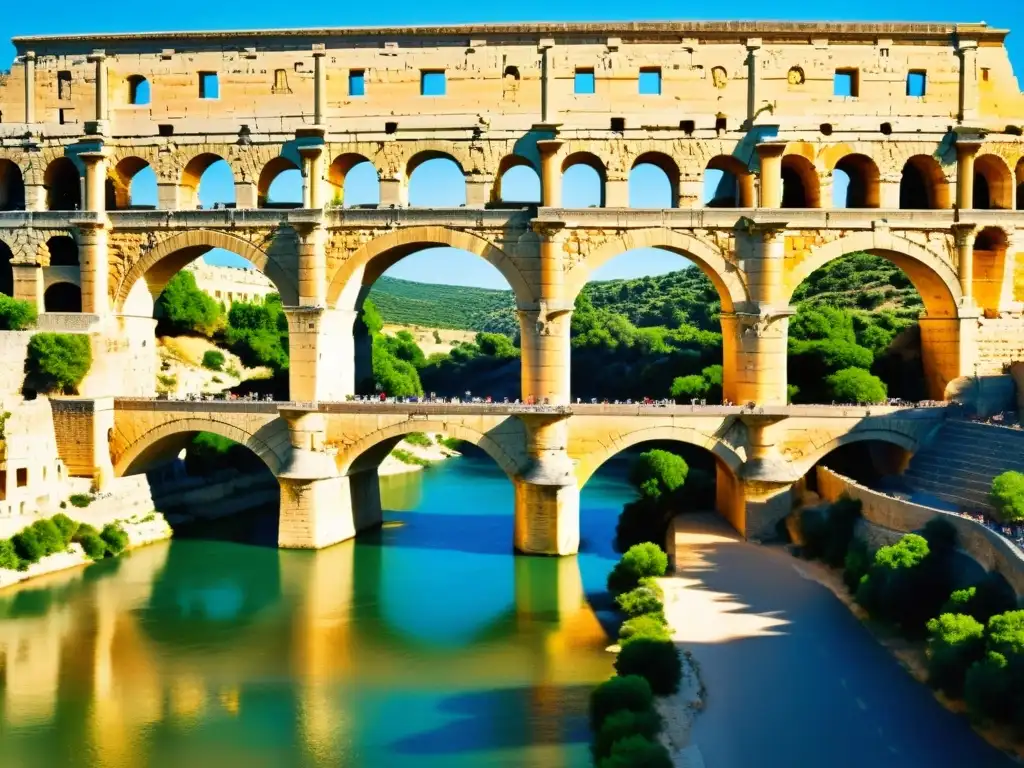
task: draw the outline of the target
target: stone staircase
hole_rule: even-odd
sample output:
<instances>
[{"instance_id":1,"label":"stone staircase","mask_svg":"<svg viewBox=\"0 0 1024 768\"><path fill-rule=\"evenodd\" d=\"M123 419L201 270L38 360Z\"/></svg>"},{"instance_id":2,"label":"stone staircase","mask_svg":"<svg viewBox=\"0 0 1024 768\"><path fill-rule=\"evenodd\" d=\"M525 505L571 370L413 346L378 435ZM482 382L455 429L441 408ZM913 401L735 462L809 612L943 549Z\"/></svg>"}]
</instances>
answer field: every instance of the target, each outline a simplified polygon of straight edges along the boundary
<instances>
[{"instance_id":1,"label":"stone staircase","mask_svg":"<svg viewBox=\"0 0 1024 768\"><path fill-rule=\"evenodd\" d=\"M935 497L963 511L983 512L987 515L995 514L988 497L993 477L1009 470L1024 471L1024 431L984 424L950 420L945 423L924 448L916 453L901 478L910 489Z\"/></svg>"}]
</instances>

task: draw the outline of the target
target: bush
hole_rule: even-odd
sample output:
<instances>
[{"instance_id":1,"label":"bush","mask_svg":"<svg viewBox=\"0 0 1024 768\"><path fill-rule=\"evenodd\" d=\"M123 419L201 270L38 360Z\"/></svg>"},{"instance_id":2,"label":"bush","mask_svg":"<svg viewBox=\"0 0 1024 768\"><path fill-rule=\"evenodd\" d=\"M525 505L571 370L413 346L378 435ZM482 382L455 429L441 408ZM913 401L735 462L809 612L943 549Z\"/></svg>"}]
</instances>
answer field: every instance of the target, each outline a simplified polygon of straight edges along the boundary
<instances>
[{"instance_id":1,"label":"bush","mask_svg":"<svg viewBox=\"0 0 1024 768\"><path fill-rule=\"evenodd\" d=\"M107 546L103 539L94 531L77 534L75 541L80 545L87 556L94 560L103 559L107 553Z\"/></svg>"},{"instance_id":2,"label":"bush","mask_svg":"<svg viewBox=\"0 0 1024 768\"><path fill-rule=\"evenodd\" d=\"M682 676L682 662L674 643L668 640L638 637L623 645L615 662L615 668L619 675L637 675L645 678L656 695L669 695L677 692Z\"/></svg>"},{"instance_id":3,"label":"bush","mask_svg":"<svg viewBox=\"0 0 1024 768\"><path fill-rule=\"evenodd\" d=\"M127 546L129 542L128 535L118 524L111 523L104 526L99 536L103 540L111 554L116 555L121 553Z\"/></svg>"},{"instance_id":4,"label":"bush","mask_svg":"<svg viewBox=\"0 0 1024 768\"><path fill-rule=\"evenodd\" d=\"M650 740L641 735L634 735L622 739L614 743L608 756L601 760L598 765L599 768L673 768L673 761L665 747L655 741Z\"/></svg>"},{"instance_id":5,"label":"bush","mask_svg":"<svg viewBox=\"0 0 1024 768\"><path fill-rule=\"evenodd\" d=\"M619 641L623 644L636 638L645 637L658 640L667 640L671 638L663 616L655 613L650 613L643 615L635 616L626 620L619 628Z\"/></svg>"},{"instance_id":6,"label":"bush","mask_svg":"<svg viewBox=\"0 0 1024 768\"><path fill-rule=\"evenodd\" d=\"M14 535L11 539L14 549L20 561L19 568L23 569L29 565L38 562L46 553L44 544L40 542L35 530L29 527Z\"/></svg>"},{"instance_id":7,"label":"bush","mask_svg":"<svg viewBox=\"0 0 1024 768\"><path fill-rule=\"evenodd\" d=\"M0 292L0 330L13 331L23 330L34 325L37 319L37 311L35 305L29 302L15 299Z\"/></svg>"},{"instance_id":8,"label":"bush","mask_svg":"<svg viewBox=\"0 0 1024 768\"><path fill-rule=\"evenodd\" d=\"M639 587L643 587L652 591L660 601L664 602L664 592L658 581L656 576L647 576L639 579L638 584Z\"/></svg>"},{"instance_id":9,"label":"bush","mask_svg":"<svg viewBox=\"0 0 1024 768\"><path fill-rule=\"evenodd\" d=\"M927 627L929 635L927 648L929 684L951 696L958 697L963 696L966 673L971 665L983 657L985 645L983 625L972 617L960 614L946 613L929 621Z\"/></svg>"},{"instance_id":10,"label":"bush","mask_svg":"<svg viewBox=\"0 0 1024 768\"><path fill-rule=\"evenodd\" d=\"M44 556L64 551L66 547L61 531L57 527L52 520L47 519L45 520L37 520L31 526L36 538L44 550Z\"/></svg>"},{"instance_id":11,"label":"bush","mask_svg":"<svg viewBox=\"0 0 1024 768\"><path fill-rule=\"evenodd\" d=\"M427 448L433 446L433 441L428 436L421 432L413 432L405 436L404 440L410 444L415 446Z\"/></svg>"},{"instance_id":12,"label":"bush","mask_svg":"<svg viewBox=\"0 0 1024 768\"><path fill-rule=\"evenodd\" d=\"M656 501L682 487L685 482L689 469L687 464L683 458L667 451L655 449L641 454L631 467L629 480L639 491L642 496Z\"/></svg>"},{"instance_id":13,"label":"bush","mask_svg":"<svg viewBox=\"0 0 1024 768\"><path fill-rule=\"evenodd\" d=\"M846 586L851 594L855 594L862 578L866 575L872 562L872 557L866 543L858 539L854 539L849 546L844 562L843 578Z\"/></svg>"},{"instance_id":14,"label":"bush","mask_svg":"<svg viewBox=\"0 0 1024 768\"><path fill-rule=\"evenodd\" d=\"M615 594L631 590L637 586L640 578L651 576L664 576L668 565L667 555L656 545L652 543L641 543L630 547L613 569L608 577L608 589Z\"/></svg>"},{"instance_id":15,"label":"bush","mask_svg":"<svg viewBox=\"0 0 1024 768\"><path fill-rule=\"evenodd\" d=\"M89 506L93 500L91 495L78 493L76 494L72 494L69 498L70 503L77 508L84 508Z\"/></svg>"},{"instance_id":16,"label":"bush","mask_svg":"<svg viewBox=\"0 0 1024 768\"><path fill-rule=\"evenodd\" d=\"M18 570L20 566L20 559L15 550L13 542L7 538L0 540L0 569Z\"/></svg>"},{"instance_id":17,"label":"bush","mask_svg":"<svg viewBox=\"0 0 1024 768\"><path fill-rule=\"evenodd\" d=\"M207 350L204 354L202 360L202 367L210 370L219 371L221 370L224 364L225 360L223 353L218 350Z\"/></svg>"},{"instance_id":18,"label":"bush","mask_svg":"<svg viewBox=\"0 0 1024 768\"><path fill-rule=\"evenodd\" d=\"M179 271L167 284L157 300L155 309L158 320L158 333L162 335L178 335L192 333L211 334L222 321L222 312L218 303L206 293L198 288L193 273L186 271Z\"/></svg>"},{"instance_id":19,"label":"bush","mask_svg":"<svg viewBox=\"0 0 1024 768\"><path fill-rule=\"evenodd\" d=\"M906 534L895 544L880 548L875 554L874 561L857 589L856 600L870 613L880 619L891 622L912 633L923 630L928 619L934 617L949 594L951 574L945 551L940 549L931 556L927 540L918 534Z\"/></svg>"},{"instance_id":20,"label":"bush","mask_svg":"<svg viewBox=\"0 0 1024 768\"><path fill-rule=\"evenodd\" d=\"M589 719L592 732L598 732L609 715L622 710L637 712L649 711L653 706L653 693L648 681L641 677L631 675L613 677L597 686L591 693L589 704Z\"/></svg>"},{"instance_id":21,"label":"bush","mask_svg":"<svg viewBox=\"0 0 1024 768\"><path fill-rule=\"evenodd\" d=\"M656 593L647 588L638 586L632 590L619 594L615 599L617 606L628 617L635 617L647 614L656 614L663 615L664 606Z\"/></svg>"},{"instance_id":22,"label":"bush","mask_svg":"<svg viewBox=\"0 0 1024 768\"><path fill-rule=\"evenodd\" d=\"M625 710L612 713L605 720L600 729L595 735L592 752L596 762L609 755L615 743L633 736L641 736L650 740L655 740L663 725L660 715L654 709L637 712Z\"/></svg>"},{"instance_id":23,"label":"bush","mask_svg":"<svg viewBox=\"0 0 1024 768\"><path fill-rule=\"evenodd\" d=\"M975 585L954 591L941 609L941 613L957 613L971 616L982 624L987 624L990 617L1016 609L1016 598L1012 588L998 572L991 572Z\"/></svg>"},{"instance_id":24,"label":"bush","mask_svg":"<svg viewBox=\"0 0 1024 768\"><path fill-rule=\"evenodd\" d=\"M32 336L28 345L27 372L39 389L49 392L56 391L66 394L72 394L88 372L92 362L90 338L83 334L39 333Z\"/></svg>"},{"instance_id":25,"label":"bush","mask_svg":"<svg viewBox=\"0 0 1024 768\"><path fill-rule=\"evenodd\" d=\"M861 368L850 367L839 371L827 377L826 381L833 398L840 403L872 404L885 402L887 395L886 385L883 381L868 371Z\"/></svg>"},{"instance_id":26,"label":"bush","mask_svg":"<svg viewBox=\"0 0 1024 768\"><path fill-rule=\"evenodd\" d=\"M968 670L964 686L964 694L969 712L974 719L980 721L1009 722L1016 719L1019 707L1008 660L1002 653L989 651L982 660L974 663Z\"/></svg>"},{"instance_id":27,"label":"bush","mask_svg":"<svg viewBox=\"0 0 1024 768\"><path fill-rule=\"evenodd\" d=\"M1017 521L1024 520L1024 473L1013 471L1007 471L994 478L992 484L990 495L991 502L998 512L1001 518L1006 521Z\"/></svg>"},{"instance_id":28,"label":"bush","mask_svg":"<svg viewBox=\"0 0 1024 768\"><path fill-rule=\"evenodd\" d=\"M59 513L50 518L60 533L65 548L70 544L79 527L79 524L63 513Z\"/></svg>"}]
</instances>

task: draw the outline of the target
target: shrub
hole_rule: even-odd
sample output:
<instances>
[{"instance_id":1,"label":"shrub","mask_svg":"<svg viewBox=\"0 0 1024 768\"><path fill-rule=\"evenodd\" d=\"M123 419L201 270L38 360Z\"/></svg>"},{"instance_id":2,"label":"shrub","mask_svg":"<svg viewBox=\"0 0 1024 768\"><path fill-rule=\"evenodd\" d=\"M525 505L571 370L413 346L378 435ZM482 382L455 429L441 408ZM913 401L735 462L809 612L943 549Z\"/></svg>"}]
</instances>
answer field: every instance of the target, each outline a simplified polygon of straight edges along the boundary
<instances>
[{"instance_id":1,"label":"shrub","mask_svg":"<svg viewBox=\"0 0 1024 768\"><path fill-rule=\"evenodd\" d=\"M73 540L74 536L80 524L61 512L51 517L51 520L59 531L65 547Z\"/></svg>"},{"instance_id":2,"label":"shrub","mask_svg":"<svg viewBox=\"0 0 1024 768\"><path fill-rule=\"evenodd\" d=\"M87 494L78 493L76 494L72 494L69 498L70 503L77 508L84 508L89 506L93 500L91 495Z\"/></svg>"},{"instance_id":3,"label":"shrub","mask_svg":"<svg viewBox=\"0 0 1024 768\"><path fill-rule=\"evenodd\" d=\"M214 371L220 371L224 364L225 358L222 352L218 350L207 350L204 354L202 360L202 367Z\"/></svg>"},{"instance_id":4,"label":"shrub","mask_svg":"<svg viewBox=\"0 0 1024 768\"><path fill-rule=\"evenodd\" d=\"M178 335L190 333L199 333L209 336L221 322L222 318L221 308L216 301L197 286L194 275L187 271L181 271L170 279L157 300L155 309L158 319L158 333L162 335Z\"/></svg>"},{"instance_id":5,"label":"shrub","mask_svg":"<svg viewBox=\"0 0 1024 768\"><path fill-rule=\"evenodd\" d=\"M27 372L41 390L48 391L57 391L67 394L73 393L88 372L92 362L90 337L82 334L39 333L32 336L28 344Z\"/></svg>"},{"instance_id":6,"label":"shrub","mask_svg":"<svg viewBox=\"0 0 1024 768\"><path fill-rule=\"evenodd\" d=\"M610 591L616 594L635 588L638 584L640 578L651 576L664 576L668 565L667 555L656 545L652 543L641 543L630 547L613 569L608 577L608 587Z\"/></svg>"},{"instance_id":7,"label":"shrub","mask_svg":"<svg viewBox=\"0 0 1024 768\"><path fill-rule=\"evenodd\" d=\"M669 695L678 691L682 675L682 662L675 645L671 641L648 638L635 638L622 646L615 663L615 668L619 675L637 675L645 678L656 695Z\"/></svg>"},{"instance_id":8,"label":"shrub","mask_svg":"<svg viewBox=\"0 0 1024 768\"><path fill-rule=\"evenodd\" d=\"M107 553L107 546L103 539L94 531L83 533L79 533L76 537L75 541L79 543L86 555L93 560L103 559Z\"/></svg>"},{"instance_id":9,"label":"shrub","mask_svg":"<svg viewBox=\"0 0 1024 768\"><path fill-rule=\"evenodd\" d=\"M938 557L929 559L929 547L925 537L915 534L906 534L895 544L880 548L875 554L873 563L857 589L856 599L870 613L881 619L897 624L907 631L921 631L929 618L935 616L945 597L939 597L940 589L945 596L949 594L948 564Z\"/></svg>"},{"instance_id":10,"label":"shrub","mask_svg":"<svg viewBox=\"0 0 1024 768\"><path fill-rule=\"evenodd\" d=\"M1016 598L1013 590L1002 575L996 572L987 573L976 585L954 591L939 613L958 613L971 616L985 625L991 617L1012 610L1016 608Z\"/></svg>"},{"instance_id":11,"label":"shrub","mask_svg":"<svg viewBox=\"0 0 1024 768\"><path fill-rule=\"evenodd\" d=\"M636 712L649 711L653 705L653 692L647 680L638 676L631 675L614 677L597 686L591 693L589 704L589 718L592 731L598 732L608 716L617 711L626 710Z\"/></svg>"},{"instance_id":12,"label":"shrub","mask_svg":"<svg viewBox=\"0 0 1024 768\"><path fill-rule=\"evenodd\" d=\"M1013 471L1007 471L994 478L991 485L990 499L1002 519L1008 521L1018 521L1024 519L1024 473Z\"/></svg>"},{"instance_id":13,"label":"shrub","mask_svg":"<svg viewBox=\"0 0 1024 768\"><path fill-rule=\"evenodd\" d=\"M929 621L927 627L929 635L927 648L929 684L951 696L958 697L963 695L966 672L971 665L983 657L985 644L983 625L972 617L960 614L946 613Z\"/></svg>"},{"instance_id":14,"label":"shrub","mask_svg":"<svg viewBox=\"0 0 1024 768\"><path fill-rule=\"evenodd\" d=\"M100 533L100 537L106 544L109 551L114 555L120 554L127 546L129 542L128 536L121 526L115 523L109 523L103 527Z\"/></svg>"},{"instance_id":15,"label":"shrub","mask_svg":"<svg viewBox=\"0 0 1024 768\"><path fill-rule=\"evenodd\" d=\"M980 721L1008 722L1014 719L1018 708L1015 702L1016 697L1009 663L1006 657L1001 653L989 651L982 660L976 662L968 669L964 685L964 694L968 709L973 718Z\"/></svg>"},{"instance_id":16,"label":"shrub","mask_svg":"<svg viewBox=\"0 0 1024 768\"><path fill-rule=\"evenodd\" d=\"M63 551L66 547L62 534L52 520L47 519L45 520L37 520L31 526L36 538L44 550L44 555L49 555Z\"/></svg>"},{"instance_id":17,"label":"shrub","mask_svg":"<svg viewBox=\"0 0 1024 768\"><path fill-rule=\"evenodd\" d=\"M860 581L867 573L872 562L871 554L866 543L858 539L854 539L849 546L844 562L843 576L845 585L851 594L855 594Z\"/></svg>"},{"instance_id":18,"label":"shrub","mask_svg":"<svg viewBox=\"0 0 1024 768\"><path fill-rule=\"evenodd\" d=\"M664 607L657 594L647 588L638 586L632 590L619 594L615 599L619 609L629 617L635 617L647 614L663 614Z\"/></svg>"},{"instance_id":19,"label":"shrub","mask_svg":"<svg viewBox=\"0 0 1024 768\"><path fill-rule=\"evenodd\" d=\"M885 384L880 378L861 368L850 367L839 371L827 377L826 381L833 397L837 401L843 403L871 404L885 402L887 395L887 390Z\"/></svg>"},{"instance_id":20,"label":"shrub","mask_svg":"<svg viewBox=\"0 0 1024 768\"><path fill-rule=\"evenodd\" d=\"M433 446L433 441L428 436L421 432L413 432L405 436L404 440L410 444L415 446L427 448Z\"/></svg>"},{"instance_id":21,"label":"shrub","mask_svg":"<svg viewBox=\"0 0 1024 768\"><path fill-rule=\"evenodd\" d=\"M24 569L27 565L36 563L46 554L44 544L39 541L36 531L31 526L14 535L10 540L20 561L19 568Z\"/></svg>"},{"instance_id":22,"label":"shrub","mask_svg":"<svg viewBox=\"0 0 1024 768\"><path fill-rule=\"evenodd\" d=\"M614 743L608 756L601 760L598 764L599 768L673 768L672 758L664 746L641 735L634 735L622 739Z\"/></svg>"},{"instance_id":23,"label":"shrub","mask_svg":"<svg viewBox=\"0 0 1024 768\"><path fill-rule=\"evenodd\" d=\"M0 542L0 569L18 570L20 564L20 559L15 550L13 542L9 539L2 539Z\"/></svg>"},{"instance_id":24,"label":"shrub","mask_svg":"<svg viewBox=\"0 0 1024 768\"><path fill-rule=\"evenodd\" d=\"M667 451L655 449L641 454L631 467L629 481L638 489L642 496L657 501L665 495L673 492L682 487L685 482L689 469L687 463L681 457Z\"/></svg>"},{"instance_id":25,"label":"shrub","mask_svg":"<svg viewBox=\"0 0 1024 768\"><path fill-rule=\"evenodd\" d=\"M654 592L658 599L663 602L664 600L664 591L658 582L657 577L651 576L647 576L639 579L638 586L646 588Z\"/></svg>"},{"instance_id":26,"label":"shrub","mask_svg":"<svg viewBox=\"0 0 1024 768\"><path fill-rule=\"evenodd\" d=\"M15 299L5 294L0 294L0 330L14 331L23 330L35 324L37 317L36 306L29 302Z\"/></svg>"},{"instance_id":27,"label":"shrub","mask_svg":"<svg viewBox=\"0 0 1024 768\"><path fill-rule=\"evenodd\" d=\"M618 635L621 644L636 638L645 637L660 640L671 640L668 629L661 615L652 613L629 618L620 626Z\"/></svg>"},{"instance_id":28,"label":"shrub","mask_svg":"<svg viewBox=\"0 0 1024 768\"><path fill-rule=\"evenodd\" d=\"M615 743L621 740L638 735L650 740L655 740L662 727L662 719L654 709L637 712L624 710L612 713L608 716L595 736L592 750L595 761L599 761L610 754Z\"/></svg>"}]
</instances>

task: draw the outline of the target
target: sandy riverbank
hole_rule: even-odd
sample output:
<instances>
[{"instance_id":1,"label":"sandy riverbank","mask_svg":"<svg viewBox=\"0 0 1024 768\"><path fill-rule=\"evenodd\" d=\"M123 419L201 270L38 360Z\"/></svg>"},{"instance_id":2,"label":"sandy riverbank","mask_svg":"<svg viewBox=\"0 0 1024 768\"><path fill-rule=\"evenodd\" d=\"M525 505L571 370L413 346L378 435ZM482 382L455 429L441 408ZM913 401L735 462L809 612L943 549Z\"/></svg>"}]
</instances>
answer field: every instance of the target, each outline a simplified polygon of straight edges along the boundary
<instances>
[{"instance_id":1,"label":"sandy riverbank","mask_svg":"<svg viewBox=\"0 0 1024 768\"><path fill-rule=\"evenodd\" d=\"M395 451L403 451L418 459L432 463L437 463L461 454L438 443L439 438L444 439L445 435L438 433L425 433L431 441L431 445L427 446L416 445L403 439L381 463L378 468L378 476L387 476L420 471L426 467L422 464L404 462L395 455Z\"/></svg>"}]
</instances>

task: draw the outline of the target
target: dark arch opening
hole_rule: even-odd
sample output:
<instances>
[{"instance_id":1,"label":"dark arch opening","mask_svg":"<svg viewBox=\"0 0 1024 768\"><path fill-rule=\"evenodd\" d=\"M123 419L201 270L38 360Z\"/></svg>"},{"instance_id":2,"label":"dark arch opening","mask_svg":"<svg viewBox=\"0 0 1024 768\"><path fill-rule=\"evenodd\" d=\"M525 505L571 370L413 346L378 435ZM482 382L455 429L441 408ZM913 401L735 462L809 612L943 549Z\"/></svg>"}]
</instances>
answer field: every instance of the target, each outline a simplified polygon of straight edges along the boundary
<instances>
[{"instance_id":1,"label":"dark arch opening","mask_svg":"<svg viewBox=\"0 0 1024 768\"><path fill-rule=\"evenodd\" d=\"M781 173L783 190L781 208L820 208L819 187L816 171L812 163L804 157L797 155L786 155L782 158Z\"/></svg>"},{"instance_id":2,"label":"dark arch opening","mask_svg":"<svg viewBox=\"0 0 1024 768\"><path fill-rule=\"evenodd\" d=\"M127 79L129 87L129 104L137 106L149 105L151 100L150 85L149 81L144 77L140 75L132 75Z\"/></svg>"},{"instance_id":3,"label":"dark arch opening","mask_svg":"<svg viewBox=\"0 0 1024 768\"><path fill-rule=\"evenodd\" d=\"M51 237L46 243L50 256L50 266L79 266L79 255L77 243L71 236L62 235Z\"/></svg>"},{"instance_id":4,"label":"dark arch opening","mask_svg":"<svg viewBox=\"0 0 1024 768\"><path fill-rule=\"evenodd\" d=\"M1024 157L1017 164L1015 171L1016 193L1016 206L1017 210L1024 210Z\"/></svg>"},{"instance_id":5,"label":"dark arch opening","mask_svg":"<svg viewBox=\"0 0 1024 768\"><path fill-rule=\"evenodd\" d=\"M846 176L847 183L845 193L836 185L837 179L833 179L834 191L833 208L878 208L880 203L879 174L878 168L872 159L862 154L852 154L844 157L836 164L834 171Z\"/></svg>"},{"instance_id":6,"label":"dark arch opening","mask_svg":"<svg viewBox=\"0 0 1024 768\"><path fill-rule=\"evenodd\" d=\"M12 262L13 258L13 251L2 241L0 241L0 292L8 296L13 296L14 292L14 279Z\"/></svg>"},{"instance_id":7,"label":"dark arch opening","mask_svg":"<svg viewBox=\"0 0 1024 768\"><path fill-rule=\"evenodd\" d=\"M948 185L938 162L932 156L918 155L909 159L903 166L900 184L900 209L944 209L949 207Z\"/></svg>"},{"instance_id":8,"label":"dark arch opening","mask_svg":"<svg viewBox=\"0 0 1024 768\"><path fill-rule=\"evenodd\" d=\"M81 185L79 173L72 160L63 156L51 162L44 174L44 186L46 190L47 209L54 211L72 211L81 209Z\"/></svg>"},{"instance_id":9,"label":"dark arch opening","mask_svg":"<svg viewBox=\"0 0 1024 768\"><path fill-rule=\"evenodd\" d=\"M973 194L973 208L978 209L994 209L1005 210L1013 208L1013 182L1010 171L1002 158L990 154L977 157L975 161L974 187Z\"/></svg>"},{"instance_id":10,"label":"dark arch opening","mask_svg":"<svg viewBox=\"0 0 1024 768\"><path fill-rule=\"evenodd\" d=\"M0 159L0 211L24 210L26 206L25 195L25 189L22 174L18 165L8 159Z\"/></svg>"},{"instance_id":11,"label":"dark arch opening","mask_svg":"<svg viewBox=\"0 0 1024 768\"><path fill-rule=\"evenodd\" d=\"M977 305L987 317L997 317L1002 304L1003 278L1006 268L1006 258L1009 241L1004 230L998 227L986 227L977 234L974 242L972 295Z\"/></svg>"},{"instance_id":12,"label":"dark arch opening","mask_svg":"<svg viewBox=\"0 0 1024 768\"><path fill-rule=\"evenodd\" d=\"M56 283L47 288L44 294L44 312L66 312L70 313L82 311L82 299L80 287L70 283Z\"/></svg>"}]
</instances>

